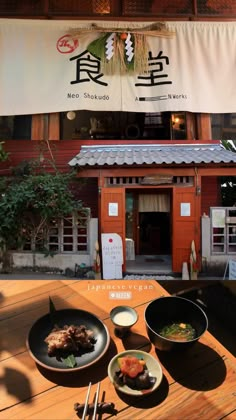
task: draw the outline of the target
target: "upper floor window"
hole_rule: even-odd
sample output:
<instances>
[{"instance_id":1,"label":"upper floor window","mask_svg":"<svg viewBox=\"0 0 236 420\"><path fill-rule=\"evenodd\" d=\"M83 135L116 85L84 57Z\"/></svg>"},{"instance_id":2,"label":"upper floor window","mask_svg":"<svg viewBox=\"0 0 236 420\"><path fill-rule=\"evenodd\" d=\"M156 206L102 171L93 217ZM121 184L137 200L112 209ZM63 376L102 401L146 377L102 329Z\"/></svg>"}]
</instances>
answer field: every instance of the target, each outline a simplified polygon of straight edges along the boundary
<instances>
[{"instance_id":1,"label":"upper floor window","mask_svg":"<svg viewBox=\"0 0 236 420\"><path fill-rule=\"evenodd\" d=\"M169 112L149 113L119 112L87 111L71 111L60 114L60 139L127 139L134 140L138 139L143 140L155 139L164 140L183 140L187 138L186 121L186 112L173 113Z\"/></svg>"},{"instance_id":2,"label":"upper floor window","mask_svg":"<svg viewBox=\"0 0 236 420\"><path fill-rule=\"evenodd\" d=\"M0 140L17 139L25 140L30 139L31 139L31 130L32 116L30 115L18 115L16 116L1 116L0 119Z\"/></svg>"},{"instance_id":3,"label":"upper floor window","mask_svg":"<svg viewBox=\"0 0 236 420\"><path fill-rule=\"evenodd\" d=\"M112 0L62 0L58 1L54 0L1 0L0 5L0 15L29 16L40 16L49 15L53 16L58 15L74 15L81 16L106 15L111 13L112 7Z\"/></svg>"},{"instance_id":4,"label":"upper floor window","mask_svg":"<svg viewBox=\"0 0 236 420\"><path fill-rule=\"evenodd\" d=\"M89 16L93 17L106 16L128 17L141 16L168 16L191 17L195 16L200 17L229 16L236 15L236 4L234 0L142 0L62 0L58 1L54 0L1 0L0 5L0 16L33 16L37 17L66 16Z\"/></svg>"},{"instance_id":5,"label":"upper floor window","mask_svg":"<svg viewBox=\"0 0 236 420\"><path fill-rule=\"evenodd\" d=\"M225 114L211 114L212 139L215 140L235 140L236 138L236 113L227 113Z\"/></svg>"}]
</instances>

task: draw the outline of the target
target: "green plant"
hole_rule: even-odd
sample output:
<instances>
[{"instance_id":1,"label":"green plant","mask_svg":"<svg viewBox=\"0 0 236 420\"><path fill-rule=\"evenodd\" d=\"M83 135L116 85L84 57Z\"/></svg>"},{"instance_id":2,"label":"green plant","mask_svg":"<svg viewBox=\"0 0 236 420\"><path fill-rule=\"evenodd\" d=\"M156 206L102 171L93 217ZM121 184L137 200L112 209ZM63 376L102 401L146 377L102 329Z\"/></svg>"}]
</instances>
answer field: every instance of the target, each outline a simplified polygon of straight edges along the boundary
<instances>
[{"instance_id":1,"label":"green plant","mask_svg":"<svg viewBox=\"0 0 236 420\"><path fill-rule=\"evenodd\" d=\"M28 240L33 238L35 243L43 243L45 234L52 219L58 219L68 215L74 211L82 208L82 201L75 198L70 187L71 183L75 178L74 173L61 173L57 171L52 173L37 173L34 167L33 172L28 175L15 176L11 178L5 178L0 181L0 244L2 251L3 272L10 270L9 263L9 254L12 249L18 249ZM42 252L50 254L49 252L43 245Z\"/></svg>"},{"instance_id":2,"label":"green plant","mask_svg":"<svg viewBox=\"0 0 236 420\"><path fill-rule=\"evenodd\" d=\"M5 142L3 141L1 141L0 144L0 161L2 161L2 162L7 160L9 157L9 153L4 150L4 146L3 146Z\"/></svg>"}]
</instances>

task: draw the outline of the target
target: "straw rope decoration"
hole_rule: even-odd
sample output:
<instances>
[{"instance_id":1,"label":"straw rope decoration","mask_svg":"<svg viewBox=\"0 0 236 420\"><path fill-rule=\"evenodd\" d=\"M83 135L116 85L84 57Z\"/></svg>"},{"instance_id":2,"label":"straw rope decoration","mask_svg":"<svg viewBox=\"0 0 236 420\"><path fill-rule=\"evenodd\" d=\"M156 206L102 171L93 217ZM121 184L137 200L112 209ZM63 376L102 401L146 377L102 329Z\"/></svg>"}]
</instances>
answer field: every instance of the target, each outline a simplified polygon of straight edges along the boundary
<instances>
[{"instance_id":1,"label":"straw rope decoration","mask_svg":"<svg viewBox=\"0 0 236 420\"><path fill-rule=\"evenodd\" d=\"M92 54L101 60L101 69L103 73L113 75L117 73L122 74L130 73L143 74L147 72L148 68L148 49L147 36L165 37L169 38L173 37L174 32L167 29L165 23L159 22L142 27L136 27L118 28L107 28L101 27L93 23L89 28L74 28L69 30L69 35L74 39L80 38L88 33L95 32L101 33L101 35L87 46L87 50Z\"/></svg>"}]
</instances>

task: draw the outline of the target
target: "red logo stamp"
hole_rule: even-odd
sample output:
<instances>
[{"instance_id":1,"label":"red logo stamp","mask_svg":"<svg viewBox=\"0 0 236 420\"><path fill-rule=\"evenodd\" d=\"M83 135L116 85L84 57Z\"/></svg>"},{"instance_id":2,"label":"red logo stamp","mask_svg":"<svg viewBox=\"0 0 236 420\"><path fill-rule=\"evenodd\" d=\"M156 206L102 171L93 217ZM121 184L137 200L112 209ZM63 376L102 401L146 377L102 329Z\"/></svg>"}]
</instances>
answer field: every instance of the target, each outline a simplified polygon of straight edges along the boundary
<instances>
[{"instance_id":1,"label":"red logo stamp","mask_svg":"<svg viewBox=\"0 0 236 420\"><path fill-rule=\"evenodd\" d=\"M63 54L66 54L71 53L78 47L79 43L79 42L77 39L73 39L70 35L66 34L58 39L56 46L58 51Z\"/></svg>"}]
</instances>

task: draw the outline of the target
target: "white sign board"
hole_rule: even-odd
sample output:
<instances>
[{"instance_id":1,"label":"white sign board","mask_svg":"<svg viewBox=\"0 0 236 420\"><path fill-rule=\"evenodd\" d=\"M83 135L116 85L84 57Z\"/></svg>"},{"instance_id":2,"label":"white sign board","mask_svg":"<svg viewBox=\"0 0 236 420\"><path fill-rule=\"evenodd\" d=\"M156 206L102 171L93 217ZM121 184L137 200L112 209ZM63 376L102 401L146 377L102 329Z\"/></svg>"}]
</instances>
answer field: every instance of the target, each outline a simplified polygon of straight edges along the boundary
<instances>
[{"instance_id":1,"label":"white sign board","mask_svg":"<svg viewBox=\"0 0 236 420\"><path fill-rule=\"evenodd\" d=\"M236 260L229 260L229 280L236 280Z\"/></svg>"},{"instance_id":2,"label":"white sign board","mask_svg":"<svg viewBox=\"0 0 236 420\"><path fill-rule=\"evenodd\" d=\"M118 203L109 203L109 210L108 212L109 216L118 216Z\"/></svg>"},{"instance_id":3,"label":"white sign board","mask_svg":"<svg viewBox=\"0 0 236 420\"><path fill-rule=\"evenodd\" d=\"M103 275L103 279L122 279L122 275L123 253L123 246L121 236L115 233L106 233L102 235L101 241L102 245L102 253Z\"/></svg>"},{"instance_id":4,"label":"white sign board","mask_svg":"<svg viewBox=\"0 0 236 420\"><path fill-rule=\"evenodd\" d=\"M181 203L181 216L190 216L190 203Z\"/></svg>"}]
</instances>

